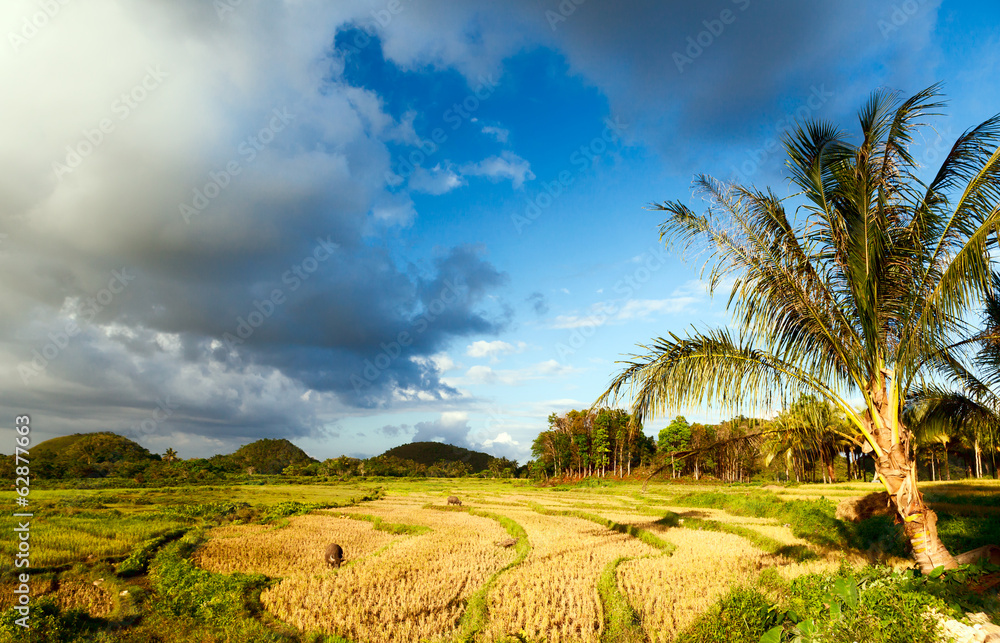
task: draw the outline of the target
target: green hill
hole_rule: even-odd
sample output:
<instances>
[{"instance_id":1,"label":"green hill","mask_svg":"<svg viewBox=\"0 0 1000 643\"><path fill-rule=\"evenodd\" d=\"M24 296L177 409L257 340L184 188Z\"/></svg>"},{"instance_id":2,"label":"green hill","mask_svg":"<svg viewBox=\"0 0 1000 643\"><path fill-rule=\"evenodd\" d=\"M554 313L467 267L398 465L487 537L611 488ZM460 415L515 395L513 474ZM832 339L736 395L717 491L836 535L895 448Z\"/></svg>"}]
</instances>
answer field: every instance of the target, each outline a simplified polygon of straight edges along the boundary
<instances>
[{"instance_id":1,"label":"green hill","mask_svg":"<svg viewBox=\"0 0 1000 643\"><path fill-rule=\"evenodd\" d=\"M285 439L262 439L243 446L225 458L234 464L239 470L244 471L252 466L257 474L280 474L285 467L292 465L306 465L319 462L306 454L302 449Z\"/></svg>"},{"instance_id":2,"label":"green hill","mask_svg":"<svg viewBox=\"0 0 1000 643\"><path fill-rule=\"evenodd\" d=\"M413 442L389 449L382 455L395 457L412 461L429 466L441 461L454 462L462 462L468 464L473 472L479 472L487 469L492 456L486 453L474 451L444 443L434 442Z\"/></svg>"},{"instance_id":3,"label":"green hill","mask_svg":"<svg viewBox=\"0 0 1000 643\"><path fill-rule=\"evenodd\" d=\"M45 478L78 477L103 477L115 472L124 464L156 460L160 459L158 455L151 454L147 449L129 439L111 432L96 432L98 433L75 434L51 439L31 446L30 451L31 469L33 474Z\"/></svg>"}]
</instances>

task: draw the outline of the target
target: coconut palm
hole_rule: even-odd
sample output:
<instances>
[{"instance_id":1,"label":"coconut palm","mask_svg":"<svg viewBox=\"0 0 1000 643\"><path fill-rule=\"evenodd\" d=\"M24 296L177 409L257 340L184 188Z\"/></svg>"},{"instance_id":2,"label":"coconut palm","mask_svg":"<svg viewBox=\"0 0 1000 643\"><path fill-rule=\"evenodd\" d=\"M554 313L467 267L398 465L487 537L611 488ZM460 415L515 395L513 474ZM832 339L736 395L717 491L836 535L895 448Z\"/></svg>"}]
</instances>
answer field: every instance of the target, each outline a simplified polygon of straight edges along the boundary
<instances>
[{"instance_id":1,"label":"coconut palm","mask_svg":"<svg viewBox=\"0 0 1000 643\"><path fill-rule=\"evenodd\" d=\"M808 392L830 401L844 413L853 433L875 457L878 473L895 504L921 569L956 565L938 537L935 513L926 507L916 485L912 437L900 415L906 393L950 353L943 350L968 332L962 316L982 299L990 284L989 246L1000 219L1000 114L959 136L938 171L925 185L918 177L918 163L909 150L914 136L943 105L936 85L903 100L897 93L877 89L859 112L861 139L855 145L841 129L823 121L800 124L784 139L791 181L800 191L786 199L750 186L732 185L702 175L694 181L711 206L701 216L676 200L651 206L668 214L660 228L661 240L708 253L704 270L713 292L725 278L732 280L729 304L737 330L716 329L658 338L630 358L597 403L602 404L630 393L635 421L707 403L734 411L749 407L765 409ZM786 201L799 204L793 217L786 212ZM862 412L852 407L851 397L863 399Z\"/></svg>"},{"instance_id":2,"label":"coconut palm","mask_svg":"<svg viewBox=\"0 0 1000 643\"><path fill-rule=\"evenodd\" d=\"M914 433L920 443L944 446L946 479L951 479L947 456L949 442L958 439L973 451L976 477L982 476L982 447L987 444L995 458L996 443L1000 427L1000 329L1000 275L994 275L991 290L986 294L981 331L946 349L947 359L940 360L940 370L948 376L948 380L961 386L950 388L937 382L925 383L911 392L904 411L907 422L915 427ZM971 349L973 353L970 360L973 368L967 369L953 354L962 349Z\"/></svg>"},{"instance_id":3,"label":"coconut palm","mask_svg":"<svg viewBox=\"0 0 1000 643\"><path fill-rule=\"evenodd\" d=\"M765 462L768 466L776 458L782 458L786 464L786 471L794 471L797 482L804 476L806 462L820 460L824 468L824 481L835 482L834 464L838 454L853 444L851 436L845 432L843 415L828 400L818 400L814 395L804 395L775 418L772 424L775 428L769 432L769 439L764 442L762 450L765 456Z\"/></svg>"}]
</instances>

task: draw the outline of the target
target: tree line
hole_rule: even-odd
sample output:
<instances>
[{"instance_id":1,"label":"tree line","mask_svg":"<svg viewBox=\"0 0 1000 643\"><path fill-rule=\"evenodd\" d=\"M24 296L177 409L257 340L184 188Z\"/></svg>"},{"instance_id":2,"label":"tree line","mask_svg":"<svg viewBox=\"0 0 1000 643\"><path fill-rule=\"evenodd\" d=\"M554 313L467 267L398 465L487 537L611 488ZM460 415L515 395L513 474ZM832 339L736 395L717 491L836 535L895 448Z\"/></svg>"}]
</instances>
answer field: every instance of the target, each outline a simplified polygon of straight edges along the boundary
<instances>
[{"instance_id":1,"label":"tree line","mask_svg":"<svg viewBox=\"0 0 1000 643\"><path fill-rule=\"evenodd\" d=\"M653 473L672 478L712 479L727 482L762 480L833 483L839 480L872 480L876 467L866 443L853 436L849 421L834 404L804 393L770 420L740 415L717 424L689 423L684 416L677 416L653 437L646 435L641 426L633 426L629 413L620 409L575 410L548 416L548 428L538 434L532 445L532 460L523 468L536 479L578 479L590 476L628 477L639 467L643 476ZM931 480L948 480L960 478L998 477L997 456L1000 452L1000 435L995 424L962 422L947 423L928 415L924 406L914 405L905 412L911 427L919 477Z\"/></svg>"}]
</instances>

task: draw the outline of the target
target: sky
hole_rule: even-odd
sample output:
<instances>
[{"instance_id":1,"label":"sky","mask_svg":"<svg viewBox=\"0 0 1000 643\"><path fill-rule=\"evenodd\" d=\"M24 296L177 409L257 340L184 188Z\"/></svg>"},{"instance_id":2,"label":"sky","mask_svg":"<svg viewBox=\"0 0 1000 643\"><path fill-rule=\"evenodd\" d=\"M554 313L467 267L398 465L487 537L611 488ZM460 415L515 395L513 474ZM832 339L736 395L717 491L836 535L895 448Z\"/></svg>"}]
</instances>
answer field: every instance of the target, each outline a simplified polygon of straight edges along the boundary
<instances>
[{"instance_id":1,"label":"sky","mask_svg":"<svg viewBox=\"0 0 1000 643\"><path fill-rule=\"evenodd\" d=\"M791 194L780 145L781 135L803 119L830 120L855 133L857 109L876 87L911 94L941 80L950 105L917 142L919 159L931 169L960 133L1000 111L996 80L1000 55L1000 6L993 2L910 0L906 2L511 0L502 3L431 0L160 0L8 0L0 5L0 82L5 90L0 125L0 437L0 452L14 452L14 416L30 415L33 441L80 432L115 431L158 453L174 447L185 458L225 453L258 438L288 438L314 457L368 457L409 441L444 441L525 462L549 414L590 407L637 344L655 337L727 324L726 293L708 294L697 257L683 257L658 241L659 216L645 207L669 199L705 209L690 182L699 173ZM677 410L696 422L725 420L708 407ZM654 435L670 418L654 418L644 429Z\"/></svg>"}]
</instances>

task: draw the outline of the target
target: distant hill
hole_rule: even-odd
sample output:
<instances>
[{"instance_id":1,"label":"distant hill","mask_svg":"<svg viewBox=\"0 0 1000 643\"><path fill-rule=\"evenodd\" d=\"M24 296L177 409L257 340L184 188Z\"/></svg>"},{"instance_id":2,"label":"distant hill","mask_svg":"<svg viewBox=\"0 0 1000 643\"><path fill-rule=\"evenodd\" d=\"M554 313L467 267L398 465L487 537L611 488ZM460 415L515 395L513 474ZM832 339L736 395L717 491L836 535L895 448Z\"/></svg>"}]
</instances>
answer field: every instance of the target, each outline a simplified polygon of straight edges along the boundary
<instances>
[{"instance_id":1,"label":"distant hill","mask_svg":"<svg viewBox=\"0 0 1000 643\"><path fill-rule=\"evenodd\" d=\"M391 456L414 461L429 466L443 460L450 462L462 462L468 464L474 473L488 469L489 461L494 457L486 453L474 451L448 444L436 442L413 442L389 449L382 455Z\"/></svg>"},{"instance_id":2,"label":"distant hill","mask_svg":"<svg viewBox=\"0 0 1000 643\"><path fill-rule=\"evenodd\" d=\"M159 456L151 453L145 448L129 439L111 432L76 434L55 438L32 445L29 450L32 474L45 478L68 477L103 477L115 470L123 463L128 463L159 460Z\"/></svg>"},{"instance_id":3,"label":"distant hill","mask_svg":"<svg viewBox=\"0 0 1000 643\"><path fill-rule=\"evenodd\" d=\"M300 448L285 439L261 439L240 448L232 454L224 457L235 465L239 470L243 471L252 466L257 474L280 474L285 467L292 465L307 465L318 461L310 457Z\"/></svg>"}]
</instances>

